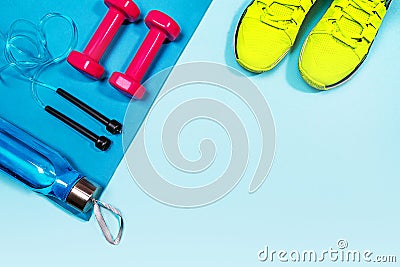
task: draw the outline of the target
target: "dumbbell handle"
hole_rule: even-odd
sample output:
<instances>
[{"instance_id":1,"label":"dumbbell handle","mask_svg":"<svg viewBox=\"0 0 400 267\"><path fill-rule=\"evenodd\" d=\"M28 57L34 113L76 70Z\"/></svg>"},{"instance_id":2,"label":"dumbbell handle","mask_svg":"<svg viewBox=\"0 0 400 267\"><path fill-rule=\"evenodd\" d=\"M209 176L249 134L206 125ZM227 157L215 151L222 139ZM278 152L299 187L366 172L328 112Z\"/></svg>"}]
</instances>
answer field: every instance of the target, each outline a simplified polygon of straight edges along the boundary
<instances>
[{"instance_id":1,"label":"dumbbell handle","mask_svg":"<svg viewBox=\"0 0 400 267\"><path fill-rule=\"evenodd\" d=\"M143 42L134 58L127 69L126 74L127 75L133 78L139 83L143 78L163 44L166 38L167 38L166 34L156 29L151 29Z\"/></svg>"},{"instance_id":2,"label":"dumbbell handle","mask_svg":"<svg viewBox=\"0 0 400 267\"><path fill-rule=\"evenodd\" d=\"M110 8L103 20L99 26L85 49L83 53L87 55L91 58L96 61L100 61L101 58L110 43L116 34L126 18L120 11L115 8L111 7Z\"/></svg>"}]
</instances>

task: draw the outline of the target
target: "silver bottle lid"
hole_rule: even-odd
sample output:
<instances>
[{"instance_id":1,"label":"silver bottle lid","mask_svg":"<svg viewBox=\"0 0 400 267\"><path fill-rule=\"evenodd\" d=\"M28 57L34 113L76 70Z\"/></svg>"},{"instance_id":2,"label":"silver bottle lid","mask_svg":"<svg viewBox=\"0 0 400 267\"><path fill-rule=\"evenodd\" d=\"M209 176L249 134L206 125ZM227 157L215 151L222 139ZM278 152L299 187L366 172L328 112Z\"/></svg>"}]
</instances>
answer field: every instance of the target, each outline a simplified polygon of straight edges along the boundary
<instances>
[{"instance_id":1,"label":"silver bottle lid","mask_svg":"<svg viewBox=\"0 0 400 267\"><path fill-rule=\"evenodd\" d=\"M91 209L93 205L92 199L96 199L100 193L100 187L97 186L92 183L85 178L81 178L75 185L71 190L66 200L67 204L71 205L72 206L82 212L85 213Z\"/></svg>"}]
</instances>

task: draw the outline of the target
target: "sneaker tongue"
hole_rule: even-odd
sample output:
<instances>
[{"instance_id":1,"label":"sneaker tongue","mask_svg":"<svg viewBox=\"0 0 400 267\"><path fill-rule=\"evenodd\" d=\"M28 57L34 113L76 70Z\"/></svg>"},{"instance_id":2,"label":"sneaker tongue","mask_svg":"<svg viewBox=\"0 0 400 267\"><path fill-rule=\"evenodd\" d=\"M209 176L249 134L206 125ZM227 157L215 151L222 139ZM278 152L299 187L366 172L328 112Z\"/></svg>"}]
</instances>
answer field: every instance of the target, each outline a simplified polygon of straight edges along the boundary
<instances>
[{"instance_id":1,"label":"sneaker tongue","mask_svg":"<svg viewBox=\"0 0 400 267\"><path fill-rule=\"evenodd\" d=\"M361 25L353 19L355 18L361 22L365 22L369 19L369 14L362 10L352 5L347 6L347 10L349 14L346 13L337 21L337 25L342 33L346 36L350 37L359 35L362 33L363 29L362 25ZM352 17L350 17L349 13L350 15L351 13Z\"/></svg>"},{"instance_id":2,"label":"sneaker tongue","mask_svg":"<svg viewBox=\"0 0 400 267\"><path fill-rule=\"evenodd\" d=\"M270 15L271 15L273 20L279 21L284 24L290 24L291 22L290 18L291 18L295 10L295 7L287 4L279 3L279 1L273 2L271 5L267 6L267 4L262 1L258 1L258 3L261 7L264 10Z\"/></svg>"},{"instance_id":3,"label":"sneaker tongue","mask_svg":"<svg viewBox=\"0 0 400 267\"><path fill-rule=\"evenodd\" d=\"M276 2L274 2L270 7L271 12L274 14L278 14L281 16L290 16L293 14L294 10L294 9L286 5Z\"/></svg>"}]
</instances>

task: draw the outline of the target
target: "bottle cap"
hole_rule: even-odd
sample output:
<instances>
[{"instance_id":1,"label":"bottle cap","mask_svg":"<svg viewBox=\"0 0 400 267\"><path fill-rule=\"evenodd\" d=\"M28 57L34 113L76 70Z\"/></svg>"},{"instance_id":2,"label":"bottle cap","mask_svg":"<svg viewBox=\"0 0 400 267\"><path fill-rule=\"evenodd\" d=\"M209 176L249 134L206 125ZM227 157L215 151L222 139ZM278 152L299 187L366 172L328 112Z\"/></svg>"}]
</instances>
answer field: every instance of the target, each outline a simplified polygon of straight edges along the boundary
<instances>
[{"instance_id":1,"label":"bottle cap","mask_svg":"<svg viewBox=\"0 0 400 267\"><path fill-rule=\"evenodd\" d=\"M85 178L81 178L75 185L71 190L66 200L67 203L80 211L84 213L86 213L93 205L92 199L96 199L100 193L100 187L97 186L90 182Z\"/></svg>"}]
</instances>

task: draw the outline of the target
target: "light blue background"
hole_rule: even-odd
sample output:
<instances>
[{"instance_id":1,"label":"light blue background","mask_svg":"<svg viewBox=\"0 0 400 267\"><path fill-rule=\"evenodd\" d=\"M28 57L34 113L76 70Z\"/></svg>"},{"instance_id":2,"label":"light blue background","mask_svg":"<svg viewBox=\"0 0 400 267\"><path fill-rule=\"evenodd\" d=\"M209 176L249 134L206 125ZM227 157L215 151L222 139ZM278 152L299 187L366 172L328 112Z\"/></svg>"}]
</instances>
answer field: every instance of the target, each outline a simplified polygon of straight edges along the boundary
<instances>
[{"instance_id":1,"label":"light blue background","mask_svg":"<svg viewBox=\"0 0 400 267\"><path fill-rule=\"evenodd\" d=\"M278 266L286 264L260 263L256 253L266 245L273 249L310 249L321 250L335 247L338 239L343 238L347 240L351 249L371 249L377 254L397 255L400 259L399 237L399 186L400 168L398 163L400 144L398 136L400 120L398 77L400 66L400 6L398 1L393 2L367 60L352 80L335 90L322 93L315 92L302 81L297 69L297 61L302 42L331 2L320 0L307 19L293 51L271 72L255 76L247 73L258 86L269 103L275 118L277 133L277 147L275 161L270 174L263 186L253 195L248 194L248 184L251 178L251 170L228 196L214 204L199 209L178 209L161 204L144 194L132 180L124 164L120 165L103 197L122 210L126 219L126 231L121 245L113 248L105 242L95 222L85 223L73 219L44 199L25 192L13 183L0 181L0 200L3 204L1 262L5 266L89 266ZM248 1L215 0L178 63L197 61L210 61L229 64L239 69L234 60L232 44L235 25ZM218 147L218 156L229 155L229 148ZM182 147L194 146L191 140L183 138ZM250 162L254 162L260 156L255 153L250 156ZM224 134L215 134L216 138L224 138ZM198 125L198 131L203 131L203 125Z\"/></svg>"}]
</instances>

